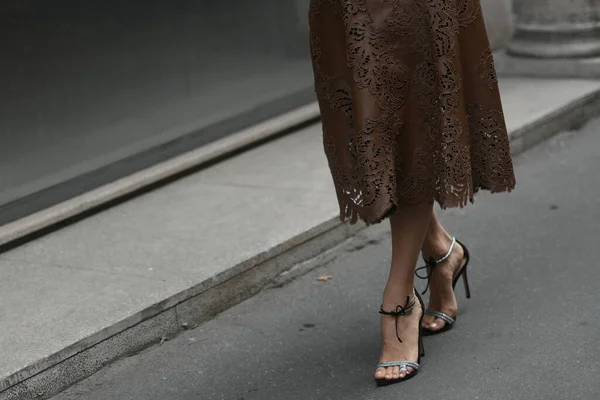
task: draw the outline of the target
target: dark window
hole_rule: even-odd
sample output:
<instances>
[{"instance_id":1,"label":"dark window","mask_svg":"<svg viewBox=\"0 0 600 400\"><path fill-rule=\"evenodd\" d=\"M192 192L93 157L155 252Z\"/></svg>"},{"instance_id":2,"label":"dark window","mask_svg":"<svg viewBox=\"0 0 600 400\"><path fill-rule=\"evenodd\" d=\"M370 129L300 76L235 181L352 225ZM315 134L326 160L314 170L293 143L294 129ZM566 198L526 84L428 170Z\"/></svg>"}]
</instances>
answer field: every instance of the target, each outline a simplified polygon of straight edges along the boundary
<instances>
[{"instance_id":1,"label":"dark window","mask_svg":"<svg viewBox=\"0 0 600 400\"><path fill-rule=\"evenodd\" d=\"M86 0L11 0L0 2L0 138L0 224L10 221L261 121L312 101L313 95L306 22L307 0Z\"/></svg>"}]
</instances>

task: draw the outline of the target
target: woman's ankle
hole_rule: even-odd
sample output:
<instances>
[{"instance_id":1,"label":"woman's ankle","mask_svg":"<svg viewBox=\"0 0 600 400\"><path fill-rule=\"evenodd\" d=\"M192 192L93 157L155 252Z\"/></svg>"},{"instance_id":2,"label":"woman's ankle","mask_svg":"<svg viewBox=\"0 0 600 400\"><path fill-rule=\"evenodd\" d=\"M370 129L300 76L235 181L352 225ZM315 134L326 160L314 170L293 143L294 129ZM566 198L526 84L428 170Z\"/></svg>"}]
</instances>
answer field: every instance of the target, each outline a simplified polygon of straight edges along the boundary
<instances>
[{"instance_id":1,"label":"woman's ankle","mask_svg":"<svg viewBox=\"0 0 600 400\"><path fill-rule=\"evenodd\" d=\"M384 290L383 295L383 299L382 304L385 311L395 310L398 306L405 307L413 303L416 299L414 294L414 290L413 285L409 286L401 284L397 284L393 282L388 282Z\"/></svg>"},{"instance_id":2,"label":"woman's ankle","mask_svg":"<svg viewBox=\"0 0 600 400\"><path fill-rule=\"evenodd\" d=\"M427 235L423 243L422 249L421 249L423 257L428 260L430 259L437 260L441 258L446 255L452 244L452 238L446 231L442 231L431 235Z\"/></svg>"}]
</instances>

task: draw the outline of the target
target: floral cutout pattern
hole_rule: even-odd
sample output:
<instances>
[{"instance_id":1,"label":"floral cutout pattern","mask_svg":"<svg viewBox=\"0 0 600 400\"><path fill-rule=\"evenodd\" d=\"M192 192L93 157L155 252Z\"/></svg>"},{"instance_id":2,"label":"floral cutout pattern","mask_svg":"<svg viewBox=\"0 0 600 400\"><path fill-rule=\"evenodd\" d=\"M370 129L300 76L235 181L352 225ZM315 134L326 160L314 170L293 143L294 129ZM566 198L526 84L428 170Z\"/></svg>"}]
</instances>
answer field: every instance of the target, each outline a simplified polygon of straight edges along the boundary
<instances>
[{"instance_id":1,"label":"floral cutout pattern","mask_svg":"<svg viewBox=\"0 0 600 400\"><path fill-rule=\"evenodd\" d=\"M491 51L488 46L479 0L312 0L310 6L310 43L317 96L322 114L323 142L339 201L342 220L348 219L354 224L359 218L369 224L380 222L398 206L436 201L443 207L461 207L474 200L474 195L480 188L496 192L511 191L515 183L508 137L505 126Z\"/></svg>"},{"instance_id":2,"label":"floral cutout pattern","mask_svg":"<svg viewBox=\"0 0 600 400\"><path fill-rule=\"evenodd\" d=\"M483 82L492 90L493 90L497 87L498 81L494 63L492 51L488 49L483 52L480 57L479 70L479 75Z\"/></svg>"}]
</instances>

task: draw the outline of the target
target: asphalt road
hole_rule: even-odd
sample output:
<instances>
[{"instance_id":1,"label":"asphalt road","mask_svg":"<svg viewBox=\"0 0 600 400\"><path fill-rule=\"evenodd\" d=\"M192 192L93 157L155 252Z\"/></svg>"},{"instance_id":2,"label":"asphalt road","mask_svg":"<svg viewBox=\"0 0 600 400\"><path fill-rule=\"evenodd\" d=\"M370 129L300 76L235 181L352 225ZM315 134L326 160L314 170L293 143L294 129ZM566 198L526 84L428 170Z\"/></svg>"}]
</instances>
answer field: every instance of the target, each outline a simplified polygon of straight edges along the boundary
<instances>
[{"instance_id":1,"label":"asphalt road","mask_svg":"<svg viewBox=\"0 0 600 400\"><path fill-rule=\"evenodd\" d=\"M445 212L442 218L446 226L469 246L472 256L470 279L473 298L466 301L461 285L457 286L460 309L456 329L440 336L425 338L426 353L419 376L410 381L385 388L376 388L371 376L379 354L378 308L390 258L390 243L387 225L374 226L356 238L332 262L280 287L268 289L198 328L140 354L123 359L54 398L58 400L178 400L218 399L245 400L345 399L426 399L457 400L600 399L600 121L594 121L579 132L562 134L516 158L518 188L512 194L480 195L474 206ZM318 282L317 276L332 275L331 281Z\"/></svg>"}]
</instances>

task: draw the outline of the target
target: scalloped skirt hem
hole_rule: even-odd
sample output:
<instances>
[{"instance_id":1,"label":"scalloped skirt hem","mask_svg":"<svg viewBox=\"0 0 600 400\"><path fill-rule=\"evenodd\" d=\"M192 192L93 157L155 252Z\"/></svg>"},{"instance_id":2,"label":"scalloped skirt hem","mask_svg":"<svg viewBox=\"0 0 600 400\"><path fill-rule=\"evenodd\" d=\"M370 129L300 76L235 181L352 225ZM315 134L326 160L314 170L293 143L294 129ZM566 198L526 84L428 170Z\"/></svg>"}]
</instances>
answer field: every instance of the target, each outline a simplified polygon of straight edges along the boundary
<instances>
[{"instance_id":1,"label":"scalloped skirt hem","mask_svg":"<svg viewBox=\"0 0 600 400\"><path fill-rule=\"evenodd\" d=\"M471 192L469 192L457 200L448 201L448 200L443 201L436 198L432 198L428 200L406 201L398 202L391 199L382 206L378 206L376 211L369 210L369 212L362 210L353 203L340 198L340 212L339 217L341 222L353 225L360 221L366 224L367 226L379 224L386 220L395 213L398 207L412 207L427 204L432 204L437 203L442 210L450 208L465 208L469 203L474 204L476 194L481 191L486 191L493 194L498 193L508 193L513 191L515 187L514 183L508 186L490 188L482 185L477 187Z\"/></svg>"}]
</instances>

